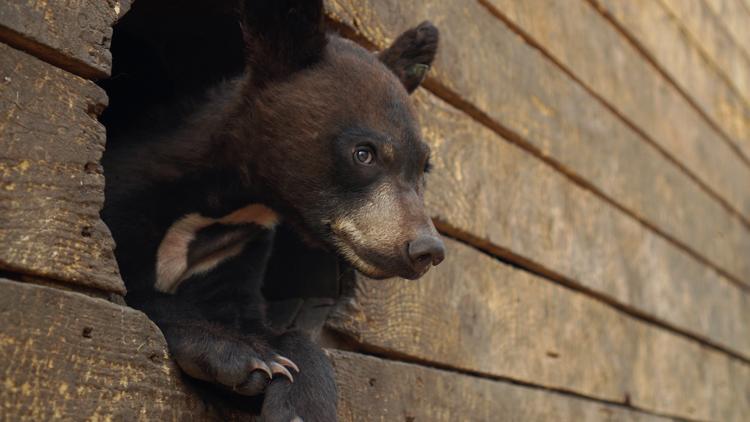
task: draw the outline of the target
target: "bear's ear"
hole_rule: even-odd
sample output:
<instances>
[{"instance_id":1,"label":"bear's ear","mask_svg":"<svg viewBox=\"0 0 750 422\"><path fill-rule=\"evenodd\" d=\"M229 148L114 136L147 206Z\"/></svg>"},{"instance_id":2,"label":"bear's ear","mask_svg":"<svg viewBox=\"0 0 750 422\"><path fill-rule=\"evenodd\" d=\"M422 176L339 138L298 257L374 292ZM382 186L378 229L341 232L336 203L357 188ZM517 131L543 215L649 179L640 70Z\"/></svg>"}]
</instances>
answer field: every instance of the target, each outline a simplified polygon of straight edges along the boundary
<instances>
[{"instance_id":1,"label":"bear's ear","mask_svg":"<svg viewBox=\"0 0 750 422\"><path fill-rule=\"evenodd\" d=\"M391 46L379 53L379 58L395 73L409 93L413 92L423 81L428 71L437 51L439 36L438 30L430 21L426 21L400 35Z\"/></svg>"},{"instance_id":2,"label":"bear's ear","mask_svg":"<svg viewBox=\"0 0 750 422\"><path fill-rule=\"evenodd\" d=\"M241 3L242 23L242 30L246 48L246 61L252 72L253 83L260 86L272 80L285 77L318 61L322 56L327 40L323 25L323 0L246 0Z\"/></svg>"}]
</instances>

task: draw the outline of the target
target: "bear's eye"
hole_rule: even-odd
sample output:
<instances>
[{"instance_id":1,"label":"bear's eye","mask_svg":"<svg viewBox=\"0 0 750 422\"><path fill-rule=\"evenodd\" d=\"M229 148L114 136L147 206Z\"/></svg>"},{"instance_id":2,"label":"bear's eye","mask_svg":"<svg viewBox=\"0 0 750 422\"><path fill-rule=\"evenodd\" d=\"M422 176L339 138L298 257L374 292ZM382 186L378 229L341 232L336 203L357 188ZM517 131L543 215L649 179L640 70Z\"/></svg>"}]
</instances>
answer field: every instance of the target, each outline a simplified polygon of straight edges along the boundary
<instances>
[{"instance_id":1,"label":"bear's eye","mask_svg":"<svg viewBox=\"0 0 750 422\"><path fill-rule=\"evenodd\" d=\"M429 158L425 161L425 162L423 170L424 173L428 173L432 170L433 166Z\"/></svg>"},{"instance_id":2,"label":"bear's eye","mask_svg":"<svg viewBox=\"0 0 750 422\"><path fill-rule=\"evenodd\" d=\"M354 153L354 157L356 161L362 164L368 165L373 163L374 157L374 152L371 147L365 146L360 146L355 149Z\"/></svg>"}]
</instances>

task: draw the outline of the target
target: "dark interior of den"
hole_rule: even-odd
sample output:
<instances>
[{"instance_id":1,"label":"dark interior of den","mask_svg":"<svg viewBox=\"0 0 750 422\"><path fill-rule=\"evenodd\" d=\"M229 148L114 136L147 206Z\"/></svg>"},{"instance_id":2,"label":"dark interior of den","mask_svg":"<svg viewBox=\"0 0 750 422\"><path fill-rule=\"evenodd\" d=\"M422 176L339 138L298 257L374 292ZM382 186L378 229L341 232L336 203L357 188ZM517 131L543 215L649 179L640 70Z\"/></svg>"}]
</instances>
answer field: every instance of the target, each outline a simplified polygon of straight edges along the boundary
<instances>
[{"instance_id":1,"label":"dark interior of den","mask_svg":"<svg viewBox=\"0 0 750 422\"><path fill-rule=\"evenodd\" d=\"M143 138L124 136L131 132L156 133L169 130L181 124L212 85L243 72L244 63L244 46L239 22L237 1L220 0L209 2L189 0L181 2L149 0L135 2L132 8L115 26L112 40L113 68L112 77L99 82L109 95L109 106L100 118L107 129L108 146ZM353 276L353 271L331 253L308 246L282 223L277 228L274 249L267 272L263 292L268 302L268 319L277 328L299 328L307 331L315 338L321 329L329 310Z\"/></svg>"}]
</instances>

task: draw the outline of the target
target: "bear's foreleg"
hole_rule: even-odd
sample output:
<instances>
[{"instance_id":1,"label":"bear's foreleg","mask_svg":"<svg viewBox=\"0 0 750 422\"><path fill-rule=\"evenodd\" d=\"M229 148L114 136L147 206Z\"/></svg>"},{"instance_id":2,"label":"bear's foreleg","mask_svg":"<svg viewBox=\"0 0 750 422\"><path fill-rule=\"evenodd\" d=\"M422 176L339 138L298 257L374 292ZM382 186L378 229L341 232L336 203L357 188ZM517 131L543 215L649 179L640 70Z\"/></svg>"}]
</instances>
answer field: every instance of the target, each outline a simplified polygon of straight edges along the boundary
<instances>
[{"instance_id":1,"label":"bear's foreleg","mask_svg":"<svg viewBox=\"0 0 750 422\"><path fill-rule=\"evenodd\" d=\"M173 294L159 293L148 300L147 311L164 333L173 356L183 371L194 378L218 384L239 394L251 396L265 393L261 419L265 421L289 421L293 420L316 421L336 421L336 391L332 368L322 349L300 332L278 332L268 327L265 317L265 302L260 291L273 242L273 230L257 224L228 225L217 220L208 225L202 225L187 237L193 239L185 250L193 259L187 259L188 265ZM187 226L179 225L181 231Z\"/></svg>"}]
</instances>

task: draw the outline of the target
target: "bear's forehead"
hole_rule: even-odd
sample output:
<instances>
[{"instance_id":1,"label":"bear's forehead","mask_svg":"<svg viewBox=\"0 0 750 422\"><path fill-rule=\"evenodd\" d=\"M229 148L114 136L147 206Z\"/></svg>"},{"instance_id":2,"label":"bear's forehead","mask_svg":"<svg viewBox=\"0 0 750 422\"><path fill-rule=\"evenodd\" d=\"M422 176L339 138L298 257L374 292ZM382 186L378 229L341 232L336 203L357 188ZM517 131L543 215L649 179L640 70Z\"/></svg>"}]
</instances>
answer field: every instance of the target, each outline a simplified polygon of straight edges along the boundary
<instances>
[{"instance_id":1,"label":"bear's forehead","mask_svg":"<svg viewBox=\"0 0 750 422\"><path fill-rule=\"evenodd\" d=\"M313 74L309 74L305 81L299 81L298 88L306 91L306 97L315 99L306 104L316 103L311 113L327 115L323 120L333 119L338 122L344 122L354 126L368 127L398 138L419 138L419 127L408 95L398 79L391 73L389 69L375 60L369 62L350 57L343 57L336 60L332 60Z\"/></svg>"},{"instance_id":2,"label":"bear's forehead","mask_svg":"<svg viewBox=\"0 0 750 422\"><path fill-rule=\"evenodd\" d=\"M304 121L317 132L328 133L353 129L371 131L399 145L408 147L414 143L421 143L419 126L408 94L397 77L374 54L347 40L333 36L322 61L288 81L268 91L264 97L272 101L274 110L283 109L285 113L274 113L275 118L287 117L298 123Z\"/></svg>"},{"instance_id":3,"label":"bear's forehead","mask_svg":"<svg viewBox=\"0 0 750 422\"><path fill-rule=\"evenodd\" d=\"M353 84L364 90L356 93L361 96L378 95L385 97L391 97L402 102L408 100L408 95L398 79L385 64L380 61L375 54L350 41L336 37L332 37L328 45L328 49L323 59L326 66L325 72L335 81L342 84Z\"/></svg>"}]
</instances>

